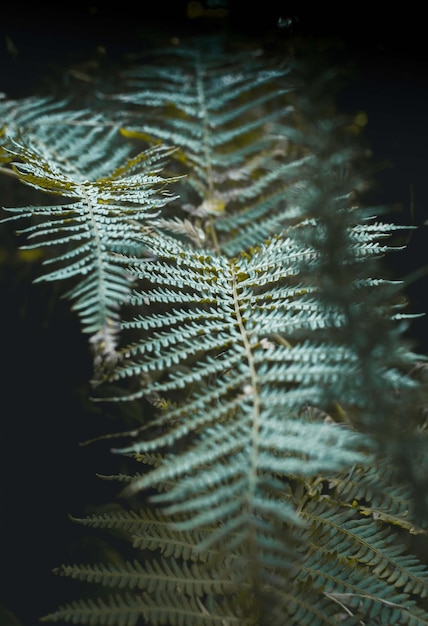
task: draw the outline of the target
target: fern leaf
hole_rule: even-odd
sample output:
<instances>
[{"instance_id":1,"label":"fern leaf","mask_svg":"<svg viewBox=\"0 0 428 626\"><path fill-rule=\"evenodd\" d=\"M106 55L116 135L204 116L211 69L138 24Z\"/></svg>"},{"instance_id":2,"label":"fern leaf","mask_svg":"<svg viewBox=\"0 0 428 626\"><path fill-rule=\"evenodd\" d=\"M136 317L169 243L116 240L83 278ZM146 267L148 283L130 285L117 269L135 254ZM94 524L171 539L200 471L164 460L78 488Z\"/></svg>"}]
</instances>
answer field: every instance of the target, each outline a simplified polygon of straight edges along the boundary
<instances>
[{"instance_id":1,"label":"fern leaf","mask_svg":"<svg viewBox=\"0 0 428 626\"><path fill-rule=\"evenodd\" d=\"M25 219L34 222L18 232L37 242L22 246L27 249L43 247L53 249L54 253L44 263L58 266L35 280L53 281L74 280L74 286L64 295L72 300L81 321L83 332L90 333L95 355L108 363L115 360L118 313L119 307L128 300L131 287L131 279L126 267L128 255L140 250L139 235L142 230L151 228L159 208L171 200L171 196L163 191L167 181L155 172L170 152L167 148L156 147L131 158L123 165L118 167L108 176L91 182L85 179L82 171L76 178L73 166L68 167L68 161L56 162L54 151L47 160L47 146L43 144L43 151L39 151L39 145L26 145L10 140L5 150L13 159L13 167L23 182L42 191L62 196L66 203L5 209L12 215L2 221ZM66 248L61 254L54 252Z\"/></svg>"},{"instance_id":2,"label":"fern leaf","mask_svg":"<svg viewBox=\"0 0 428 626\"><path fill-rule=\"evenodd\" d=\"M177 559L206 561L213 554L209 551L200 551L200 545L206 538L210 531L205 528L192 533L174 528L170 523L170 519L158 512L147 509L142 509L138 512L119 509L121 510L102 514L96 514L80 519L73 518L75 521L86 526L111 530L120 530L124 535L129 537L135 547L142 550L159 551L166 557L172 556Z\"/></svg>"},{"instance_id":3,"label":"fern leaf","mask_svg":"<svg viewBox=\"0 0 428 626\"><path fill-rule=\"evenodd\" d=\"M208 573L201 570L201 566L196 563L189 564L185 561L180 564L172 557L168 559L145 561L143 564L136 560L119 565L115 564L75 565L62 565L55 573L85 582L91 582L118 589L144 589L150 594L157 592L162 588L169 593L177 592L200 597L207 593L218 594L230 593L230 589L235 590L235 584L230 571L222 570L212 568Z\"/></svg>"},{"instance_id":4,"label":"fern leaf","mask_svg":"<svg viewBox=\"0 0 428 626\"><path fill-rule=\"evenodd\" d=\"M193 303L198 313L189 323L188 314L192 309L171 308L162 319L155 315L133 320L130 327L144 329L144 340L123 350L130 363L117 368L116 377L148 374L153 380L139 393L168 393L187 388L188 400L185 405L163 412L148 428L165 430L164 434L139 440L122 452L142 454L153 449L166 449L164 463L129 484L128 493L169 482L173 487L155 496L167 515L185 518L176 522L177 529L192 532L207 526L214 529L202 544L204 549L217 542L230 551L250 549L258 566L254 576L262 578L280 562L285 570L294 567L292 553L276 537L280 528L299 526L301 521L290 499L278 497L282 482L292 476L311 476L325 470L350 468L367 457L367 441L351 430L306 417L300 412L305 403L326 403L326 389L353 368L351 356L305 338L316 329L339 323L333 311L319 317L298 316L295 311L306 310L306 292L295 288L295 276L302 264L313 261L313 252L297 246L293 255L293 242L287 239L273 241L233 262L208 252L192 253L181 243L158 236L153 251L157 260L134 265L136 276L148 289L134 292L135 303L151 302L151 280L156 289L177 293L181 285L186 294L193 294ZM253 295L257 295L256 303L279 290L278 284L283 284L283 297L275 302L280 315L276 327L269 316L252 314ZM274 331L296 345L287 347L279 343L266 346L264 340ZM206 294L211 294L205 310L200 305L207 300ZM288 249L288 262L281 254ZM293 284L289 293L287 279Z\"/></svg>"},{"instance_id":5,"label":"fern leaf","mask_svg":"<svg viewBox=\"0 0 428 626\"><path fill-rule=\"evenodd\" d=\"M103 598L74 601L64 606L59 608L54 612L41 618L40 621L46 623L52 623L63 621L76 624L76 623L89 626L93 626L97 624L101 626L136 626L143 614L144 608L139 598L129 592L123 595L116 594L112 595L106 599Z\"/></svg>"},{"instance_id":6,"label":"fern leaf","mask_svg":"<svg viewBox=\"0 0 428 626\"><path fill-rule=\"evenodd\" d=\"M195 216L210 220L211 214L216 217L242 210L249 210L248 201L263 208L258 224L262 225L264 217L268 220L269 203L261 194L269 188L269 196L274 197L277 186L284 187L284 178L287 167L298 171L293 155L284 165L277 162L277 155L285 156L287 139L278 138L269 131L272 121L287 118L293 109L286 97L293 89L292 80L288 80L289 69L276 67L263 58L253 58L252 64L244 73L237 57L231 60L219 48L207 49L204 45L201 49L190 47L163 51L156 55L158 65L155 72L150 66L144 65L124 73L124 79L129 91L116 97L129 106L123 113L124 133L145 140L155 137L180 148L176 158L185 166L188 201L179 206ZM277 222L272 222L267 232L270 236ZM137 123L142 114L146 120L145 124Z\"/></svg>"},{"instance_id":7,"label":"fern leaf","mask_svg":"<svg viewBox=\"0 0 428 626\"><path fill-rule=\"evenodd\" d=\"M320 553L331 555L340 562L342 569L347 563L351 574L357 577L361 564L363 576L367 582L367 567L376 577L376 585L379 590L385 582L385 598L395 602L391 594L398 593L416 593L422 597L426 596L428 589L428 576L425 566L415 557L405 553L405 549L386 525L373 524L372 520L368 519L349 511L329 511L327 507L312 503L305 511L303 515L311 520L310 539L312 545L317 546L317 559Z\"/></svg>"}]
</instances>

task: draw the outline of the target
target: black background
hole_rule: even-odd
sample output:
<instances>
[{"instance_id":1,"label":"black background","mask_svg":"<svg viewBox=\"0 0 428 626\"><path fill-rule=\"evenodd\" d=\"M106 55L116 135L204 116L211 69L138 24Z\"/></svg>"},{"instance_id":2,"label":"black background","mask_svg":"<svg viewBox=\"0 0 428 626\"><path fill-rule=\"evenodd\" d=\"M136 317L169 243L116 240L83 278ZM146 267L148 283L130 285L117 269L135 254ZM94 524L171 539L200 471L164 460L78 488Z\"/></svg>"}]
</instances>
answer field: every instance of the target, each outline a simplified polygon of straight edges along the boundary
<instances>
[{"instance_id":1,"label":"black background","mask_svg":"<svg viewBox=\"0 0 428 626\"><path fill-rule=\"evenodd\" d=\"M313 8L287 2L229 2L227 18L212 13L190 19L188 2L166 2L117 3L111 7L98 2L86 5L64 3L51 6L2 3L0 15L0 91L13 98L28 95L62 73L65 66L81 67L89 58L116 63L125 55L138 52L150 39L176 37L199 32L226 29L232 34L270 45L295 35L331 47L333 57L350 62L356 72L337 100L345 112L364 111L368 119L364 137L376 161L388 166L379 168L372 200L390 206L394 220L419 227L409 240L408 249L390 261L393 271L403 279L428 266L428 240L425 223L428 218L428 192L427 125L428 89L424 15L400 10L376 13L359 5L344 9ZM62 562L78 562L90 533L70 522L67 515L81 515L92 505L102 504L115 496L114 488L94 476L111 470L107 444L79 447L79 442L112 430L101 408L87 401L91 364L86 339L82 335L76 318L53 285L33 285L31 281L40 273L36 263L25 263L16 253L17 239L9 226L0 226L1 331L1 461L0 604L10 610L23 626L36 626L39 617L74 595L62 580L52 575L50 570ZM426 312L427 276L423 272L405 287L412 311ZM24 191L0 178L0 205L13 207L26 197ZM408 332L420 352L427 353L426 320L416 320ZM277 26L291 17L293 26L291 32Z\"/></svg>"}]
</instances>

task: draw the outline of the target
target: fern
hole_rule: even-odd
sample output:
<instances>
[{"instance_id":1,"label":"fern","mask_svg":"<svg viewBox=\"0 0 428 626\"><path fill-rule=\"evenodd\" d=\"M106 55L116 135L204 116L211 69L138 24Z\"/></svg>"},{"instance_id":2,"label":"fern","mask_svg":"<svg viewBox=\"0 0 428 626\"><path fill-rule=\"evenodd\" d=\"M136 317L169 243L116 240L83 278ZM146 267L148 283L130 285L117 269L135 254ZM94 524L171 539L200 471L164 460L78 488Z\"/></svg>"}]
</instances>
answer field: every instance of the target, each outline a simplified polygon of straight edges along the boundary
<instances>
[{"instance_id":1,"label":"fern","mask_svg":"<svg viewBox=\"0 0 428 626\"><path fill-rule=\"evenodd\" d=\"M89 122L87 112L62 110L58 113L45 114L36 130L30 125L25 136L21 137L25 124L44 103L32 100L20 104L23 127L20 133L11 125L3 149L3 160L9 162L19 179L27 185L61 198L60 204L54 202L50 205L6 208L12 215L2 221L31 220L32 224L18 231L35 242L22 247L28 249L44 247L53 248L54 253L45 260L45 264L56 268L41 275L38 280L51 281L73 280L73 287L64 295L72 300L81 320L83 332L90 334L97 365L100 360L114 363L117 342L116 338L120 306L127 301L131 286L125 254L140 251L139 234L144 229L149 230L160 208L173 198L164 189L166 181L159 173L164 160L170 153L169 148L157 147L148 149L134 156L130 156L131 146L121 146L113 151L114 158L107 159L103 156L118 142L118 128L97 117Z\"/></svg>"},{"instance_id":2,"label":"fern","mask_svg":"<svg viewBox=\"0 0 428 626\"><path fill-rule=\"evenodd\" d=\"M313 626L368 624L427 625L428 572L406 543L409 534L425 534L426 517L419 520L411 489L420 483L420 467L406 479L399 476L400 468L424 466L423 387L412 373L422 358L410 350L401 337L411 316L403 308L399 282L384 277L380 259L395 248L390 239L400 227L380 221L377 210L362 209L361 155L346 130L346 120L332 113L330 72L246 50L230 56L222 43L207 38L193 44L151 52L149 61L123 72L120 92L96 94L103 112L72 109L67 101L31 100L2 104L6 121L1 159L25 184L61 197L61 204L11 208L5 221L32 220L21 232L53 252L46 262L59 266L40 279L75 281L68 294L95 346L95 382L104 386L101 398L119 409L127 401L142 402L148 417L112 452L135 461L139 471L108 477L123 484L128 506L75 521L120 534L132 544L136 558L117 562L61 565L58 574L96 585L100 597L70 603L45 616L42 621L123 626L139 624ZM136 154L135 140L144 145ZM419 444L413 459L413 441Z\"/></svg>"},{"instance_id":3,"label":"fern","mask_svg":"<svg viewBox=\"0 0 428 626\"><path fill-rule=\"evenodd\" d=\"M114 97L131 106L121 115L127 134L144 138L157 137L181 148L178 158L184 163L188 185L179 207L205 223L211 236L216 237L224 230L228 233L217 243L229 254L234 254L244 247L249 247L271 234L277 232L284 217L278 216L278 210L288 219L293 218L290 208L285 209L280 192L302 163L293 156L287 157L287 137L270 131L274 121L286 119L292 113L292 107L283 97L294 89L289 77L290 68L270 67L265 60L258 59L257 52L233 53L228 57L216 42L209 40L203 43L203 54L199 47L164 50L156 57L157 67L143 65L124 74L127 92ZM243 218L239 224L239 212L251 210L251 220ZM141 126L141 108L147 121ZM229 235L233 227L236 238ZM236 230L241 226L239 237Z\"/></svg>"}]
</instances>

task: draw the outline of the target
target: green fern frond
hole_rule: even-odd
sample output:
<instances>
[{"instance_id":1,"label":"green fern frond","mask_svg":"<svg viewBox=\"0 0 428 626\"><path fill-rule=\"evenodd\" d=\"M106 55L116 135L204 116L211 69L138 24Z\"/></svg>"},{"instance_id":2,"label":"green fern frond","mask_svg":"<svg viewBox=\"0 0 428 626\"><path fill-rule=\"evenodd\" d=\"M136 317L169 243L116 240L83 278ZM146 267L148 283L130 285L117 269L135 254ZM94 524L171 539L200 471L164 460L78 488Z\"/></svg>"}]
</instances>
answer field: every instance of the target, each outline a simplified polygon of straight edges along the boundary
<instances>
[{"instance_id":1,"label":"green fern frond","mask_svg":"<svg viewBox=\"0 0 428 626\"><path fill-rule=\"evenodd\" d=\"M236 587L231 571L212 568L208 576L206 572L202 572L200 566L195 562L190 565L185 561L179 564L174 557L168 559L145 561L143 564L136 560L120 565L112 565L106 564L61 566L55 573L81 581L98 583L106 587L111 587L121 589L144 589L150 594L156 592L161 587L168 592L177 592L199 597L207 593L224 594Z\"/></svg>"},{"instance_id":2,"label":"green fern frond","mask_svg":"<svg viewBox=\"0 0 428 626\"><path fill-rule=\"evenodd\" d=\"M348 509L338 510L334 507L329 507L328 502L318 503L314 501L302 513L304 518L310 521L309 540L312 546L316 546L317 553L335 553L335 558L339 559L343 566L346 562L352 571L361 565L370 569L380 580L384 580L394 588L407 593L415 593L423 597L427 596L428 588L428 574L423 564L415 557L406 553L404 546L397 541L397 537L386 525L376 524L370 519Z\"/></svg>"},{"instance_id":3,"label":"green fern frond","mask_svg":"<svg viewBox=\"0 0 428 626\"><path fill-rule=\"evenodd\" d=\"M215 569L211 569L209 576L195 563L188 565L185 561L179 566L175 560L170 558L167 563L164 558L160 562L154 561L144 567L137 562L125 564L119 568L105 565L61 567L58 573L83 581L101 584L107 587L124 588L123 593L108 596L104 599L75 602L59 608L56 612L42 618L41 622L54 622L61 620L84 624L113 624L133 626L142 616L152 624L191 624L200 625L223 624L226 619L228 623L240 625L255 623L247 606L245 617L243 608L230 601L228 591L235 586L227 570L222 569L221 576Z\"/></svg>"},{"instance_id":4,"label":"green fern frond","mask_svg":"<svg viewBox=\"0 0 428 626\"><path fill-rule=\"evenodd\" d=\"M427 533L426 529L420 527L411 519L412 499L407 486L404 481L397 482L397 473L392 464L379 459L375 467L364 468L356 467L349 475L343 476L339 479L331 481L330 486L334 493L337 500L354 506L361 514L382 520L392 525L403 529L412 534L420 534Z\"/></svg>"},{"instance_id":5,"label":"green fern frond","mask_svg":"<svg viewBox=\"0 0 428 626\"><path fill-rule=\"evenodd\" d=\"M194 252L181 243L159 235L151 250L157 259L135 264L136 279L147 285L144 291L134 290L133 302L140 305L154 301L152 289L165 295L173 306L161 318L156 314L131 321L128 328L144 330L142 341L124 348L124 356L131 361L117 368L115 377L145 376L152 380L135 396L154 393L165 395L186 389L186 402L163 412L140 433L141 438L121 452L141 454L157 449L165 449L164 463L129 484L128 493L170 482L173 486L154 497L168 515L185 517L175 524L178 530L193 532L208 526L213 529L202 545L205 550L211 543L220 544L226 552L250 552L257 566L252 574L262 582L279 563L285 572L294 567L293 555L286 543L294 542L292 529L302 522L290 498L282 497L283 485L292 476L313 476L319 472L344 469L367 459L369 441L348 428L317 420L301 410L307 403L326 404L339 378L354 375L355 365L351 354L309 339L311 335L332 325L340 327L340 317L326 309L320 316L306 292L299 285L299 273L316 258L313 251L296 245L291 238L278 238L233 261L208 251ZM186 309L174 306L180 291L188 296ZM162 430L163 434L142 438L145 429L150 436L151 429ZM272 311L266 303L281 291ZM275 538L288 533L288 541ZM285 586L286 576L282 574L280 586Z\"/></svg>"},{"instance_id":6,"label":"green fern frond","mask_svg":"<svg viewBox=\"0 0 428 626\"><path fill-rule=\"evenodd\" d=\"M63 203L40 206L5 208L11 215L2 222L24 219L32 223L18 232L36 242L23 246L24 250L45 247L54 250L53 254L45 260L45 264L58 266L35 280L51 281L74 280L74 285L64 296L74 301L74 308L79 315L83 331L90 334L95 353L107 361L115 359L117 327L120 306L128 299L131 287L131 277L126 267L127 255L142 251L139 239L141 230L151 230L159 209L173 198L165 189L166 180L157 173L171 150L161 147L155 147L128 159L126 163L117 167L108 176L92 181L85 178L85 172L66 158L58 160L54 149L43 143L34 145L31 141L25 145L10 138L4 150L11 156L12 166L22 182L39 190L61 197ZM104 137L97 159L111 138ZM92 164L90 156L86 155L86 161Z\"/></svg>"},{"instance_id":7,"label":"green fern frond","mask_svg":"<svg viewBox=\"0 0 428 626\"><path fill-rule=\"evenodd\" d=\"M60 100L54 96L41 97L39 96L33 96L19 99L6 99L0 98L0 118L5 121L8 134L11 136L16 133L19 129L35 129L39 123L51 120L54 115L63 113L65 108L71 103L66 99Z\"/></svg>"},{"instance_id":8,"label":"green fern frond","mask_svg":"<svg viewBox=\"0 0 428 626\"><path fill-rule=\"evenodd\" d=\"M205 561L213 554L210 550L202 551L200 546L210 533L210 529L202 529L192 532L177 529L170 523L170 519L161 513L146 509L141 509L138 513L131 510L120 509L114 512L93 514L82 519L74 518L75 522L95 528L101 528L109 530L119 530L129 537L135 547L141 550L159 551L166 557L172 556L186 560L196 560Z\"/></svg>"},{"instance_id":9,"label":"green fern frond","mask_svg":"<svg viewBox=\"0 0 428 626\"><path fill-rule=\"evenodd\" d=\"M204 44L202 48L186 46L155 53L158 64L155 70L148 64L125 73L124 78L128 91L116 97L128 105L123 114L124 133L146 140L154 136L181 149L177 154L187 173L187 183L179 210L189 212L193 217L209 220L258 206L259 225L264 228L263 219L271 221L272 201L262 196L265 192L271 199L275 198L276 188L285 186L284 177L288 167L295 171L299 169L294 155L287 156L287 138L276 136L269 131L272 120L286 119L292 109L287 100L287 94L293 90L288 68L276 66L263 57L254 56L251 65L245 62L246 71L242 71L240 55L231 57L218 47L207 48ZM272 223L266 234L271 236L277 223ZM285 157L286 164L279 162L277 157ZM143 115L144 123L139 121ZM227 236L222 238L226 244Z\"/></svg>"},{"instance_id":10,"label":"green fern frond","mask_svg":"<svg viewBox=\"0 0 428 626\"><path fill-rule=\"evenodd\" d=\"M6 121L5 130L5 137L22 145L25 134L25 143L47 161L58 164L60 171L80 181L100 179L111 174L112 170L125 162L131 155L134 149L132 145L120 140L120 125L103 112L97 112L93 109L84 109L73 106L70 99L40 98L33 97L0 103L0 116L3 108ZM13 153L7 159L14 159Z\"/></svg>"},{"instance_id":11,"label":"green fern frond","mask_svg":"<svg viewBox=\"0 0 428 626\"><path fill-rule=\"evenodd\" d=\"M41 618L40 622L49 623L63 621L85 625L92 626L96 624L102 626L136 626L141 619L144 613L144 605L139 597L129 592L122 595L117 593L108 597L107 599L102 598L74 601L58 609L53 613L47 616Z\"/></svg>"}]
</instances>

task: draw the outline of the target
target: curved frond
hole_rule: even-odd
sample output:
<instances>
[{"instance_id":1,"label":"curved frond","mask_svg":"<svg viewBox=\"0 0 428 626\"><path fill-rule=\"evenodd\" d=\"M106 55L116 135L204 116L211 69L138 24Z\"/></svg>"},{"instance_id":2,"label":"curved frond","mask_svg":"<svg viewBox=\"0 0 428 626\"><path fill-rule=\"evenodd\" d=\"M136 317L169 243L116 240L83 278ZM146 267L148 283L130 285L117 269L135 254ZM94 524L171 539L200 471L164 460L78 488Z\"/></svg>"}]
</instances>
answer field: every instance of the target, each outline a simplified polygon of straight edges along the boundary
<instances>
[{"instance_id":1,"label":"curved frond","mask_svg":"<svg viewBox=\"0 0 428 626\"><path fill-rule=\"evenodd\" d=\"M82 330L92 336L91 340L96 354L102 353L107 360L115 359L115 348L120 306L128 300L132 284L130 274L127 269L127 255L141 253L140 233L151 229L160 208L173 198L165 189L167 182L158 172L170 150L162 147L152 148L130 158L106 176L92 181L87 179L79 164L73 164L64 155L59 161L56 157L55 146L33 141L22 143L10 138L4 149L21 181L39 190L62 199L49 205L5 208L11 215L2 221L28 220L31 224L18 231L32 242L22 247L28 249L45 247L52 251L43 263L55 267L36 280L51 281L72 280L74 286L64 295L72 300L82 323ZM102 155L105 144L98 147Z\"/></svg>"}]
</instances>

